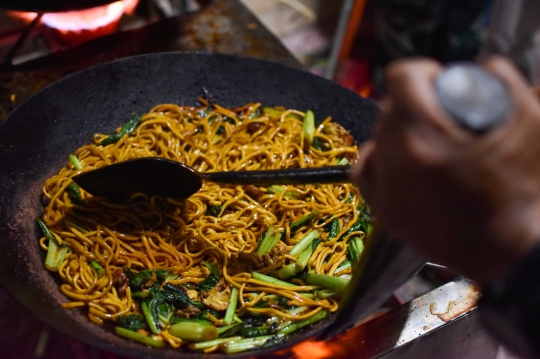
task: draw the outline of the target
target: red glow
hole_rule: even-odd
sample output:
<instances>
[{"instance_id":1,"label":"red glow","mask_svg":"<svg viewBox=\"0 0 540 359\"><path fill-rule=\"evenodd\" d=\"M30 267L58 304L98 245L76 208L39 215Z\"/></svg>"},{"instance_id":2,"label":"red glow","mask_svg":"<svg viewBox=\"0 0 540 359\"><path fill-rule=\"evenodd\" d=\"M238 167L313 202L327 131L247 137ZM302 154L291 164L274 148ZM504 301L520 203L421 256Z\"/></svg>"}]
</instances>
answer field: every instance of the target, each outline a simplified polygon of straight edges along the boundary
<instances>
[{"instance_id":1,"label":"red glow","mask_svg":"<svg viewBox=\"0 0 540 359\"><path fill-rule=\"evenodd\" d=\"M58 34L62 39L71 44L81 43L96 37L102 36L115 31L117 29L120 19L124 13L132 14L139 0L121 0L108 5L98 7L85 10L59 13L48 13L43 15L41 22L47 26L56 30ZM9 15L30 22L35 18L36 13L22 12L11 11Z\"/></svg>"},{"instance_id":2,"label":"red glow","mask_svg":"<svg viewBox=\"0 0 540 359\"><path fill-rule=\"evenodd\" d=\"M327 344L323 342L311 341L304 341L304 342L297 344L292 349L297 358L302 359L319 359L328 358L332 356L332 351Z\"/></svg>"}]
</instances>

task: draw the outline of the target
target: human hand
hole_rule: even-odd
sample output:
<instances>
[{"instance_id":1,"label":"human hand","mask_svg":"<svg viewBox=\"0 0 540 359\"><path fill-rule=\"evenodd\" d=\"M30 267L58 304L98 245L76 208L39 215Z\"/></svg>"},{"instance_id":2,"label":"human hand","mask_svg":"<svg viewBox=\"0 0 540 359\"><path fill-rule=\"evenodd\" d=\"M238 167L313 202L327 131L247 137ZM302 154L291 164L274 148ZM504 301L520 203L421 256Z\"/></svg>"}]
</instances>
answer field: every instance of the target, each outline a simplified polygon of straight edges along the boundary
<instances>
[{"instance_id":1,"label":"human hand","mask_svg":"<svg viewBox=\"0 0 540 359\"><path fill-rule=\"evenodd\" d=\"M486 283L506 270L513 262L526 254L540 239L540 126L540 104L510 62L500 58L493 58L480 64L506 83L513 97L514 110L509 122L485 134L474 134L456 125L440 107L434 89L434 80L443 67L433 61L420 59L400 61L389 66L387 70L388 95L381 105L381 113L373 138L361 148L359 160L355 166L355 178L379 221L391 234L414 245L435 260L453 267L482 283Z\"/></svg>"}]
</instances>

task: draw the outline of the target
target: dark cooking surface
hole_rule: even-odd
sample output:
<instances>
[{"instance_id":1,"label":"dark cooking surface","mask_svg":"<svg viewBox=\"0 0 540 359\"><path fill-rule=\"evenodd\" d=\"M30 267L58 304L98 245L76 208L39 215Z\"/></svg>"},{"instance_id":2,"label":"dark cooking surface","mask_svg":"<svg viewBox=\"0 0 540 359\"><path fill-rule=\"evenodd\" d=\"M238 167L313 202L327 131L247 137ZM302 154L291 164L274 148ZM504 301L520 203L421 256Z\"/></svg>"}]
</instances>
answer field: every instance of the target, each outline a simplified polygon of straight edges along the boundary
<instances>
[{"instance_id":1,"label":"dark cooking surface","mask_svg":"<svg viewBox=\"0 0 540 359\"><path fill-rule=\"evenodd\" d=\"M129 56L156 52L179 51L197 51L223 53L240 55L264 59L299 68L299 63L277 39L237 0L214 0L213 4L198 12L191 15L183 15L161 21L143 28L114 34L93 40L81 45L59 53L25 63L8 71L0 71L0 123L17 106L30 96L49 84L67 75L101 63Z\"/></svg>"}]
</instances>

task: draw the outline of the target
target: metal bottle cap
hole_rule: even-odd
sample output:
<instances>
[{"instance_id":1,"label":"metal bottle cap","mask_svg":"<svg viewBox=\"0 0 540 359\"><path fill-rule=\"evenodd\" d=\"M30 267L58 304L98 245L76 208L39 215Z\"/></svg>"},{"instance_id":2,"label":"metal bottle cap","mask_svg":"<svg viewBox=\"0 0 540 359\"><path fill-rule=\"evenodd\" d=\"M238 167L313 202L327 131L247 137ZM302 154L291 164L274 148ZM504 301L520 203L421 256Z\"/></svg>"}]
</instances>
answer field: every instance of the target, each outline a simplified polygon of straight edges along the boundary
<instances>
[{"instance_id":1,"label":"metal bottle cap","mask_svg":"<svg viewBox=\"0 0 540 359\"><path fill-rule=\"evenodd\" d=\"M474 132L485 132L501 125L507 121L512 109L512 102L507 87L502 81L492 74L478 66L470 64L457 64L449 67L439 74L435 81L435 89L442 107L458 124Z\"/></svg>"}]
</instances>

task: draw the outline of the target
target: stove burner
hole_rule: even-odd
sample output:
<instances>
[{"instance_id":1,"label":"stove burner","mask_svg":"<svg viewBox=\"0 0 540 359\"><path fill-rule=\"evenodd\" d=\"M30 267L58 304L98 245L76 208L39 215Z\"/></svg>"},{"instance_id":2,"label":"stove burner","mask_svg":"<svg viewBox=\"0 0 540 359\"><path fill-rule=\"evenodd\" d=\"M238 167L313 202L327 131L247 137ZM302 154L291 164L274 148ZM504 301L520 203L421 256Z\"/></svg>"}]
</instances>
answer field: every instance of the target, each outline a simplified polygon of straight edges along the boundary
<instances>
[{"instance_id":1,"label":"stove burner","mask_svg":"<svg viewBox=\"0 0 540 359\"><path fill-rule=\"evenodd\" d=\"M94 8L84 10L59 13L45 13L41 18L41 23L48 27L56 30L55 33L60 39L70 45L74 45L82 43L94 38L115 32L118 28L120 20L124 13L129 14L133 14L137 5L140 0L122 0L110 4ZM32 23L38 14L29 12L12 11L7 13L13 17L23 20L28 23Z\"/></svg>"}]
</instances>

